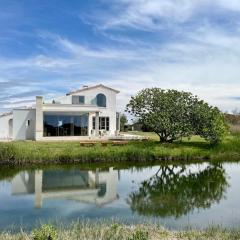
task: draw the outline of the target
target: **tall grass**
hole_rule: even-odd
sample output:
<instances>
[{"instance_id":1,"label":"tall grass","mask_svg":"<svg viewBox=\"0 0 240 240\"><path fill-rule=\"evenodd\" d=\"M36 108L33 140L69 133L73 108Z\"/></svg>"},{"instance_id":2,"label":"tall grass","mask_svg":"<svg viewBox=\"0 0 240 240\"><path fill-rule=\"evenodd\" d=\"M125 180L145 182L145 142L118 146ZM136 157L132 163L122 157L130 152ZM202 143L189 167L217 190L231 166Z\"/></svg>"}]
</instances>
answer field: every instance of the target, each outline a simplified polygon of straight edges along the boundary
<instances>
[{"instance_id":1,"label":"tall grass","mask_svg":"<svg viewBox=\"0 0 240 240\"><path fill-rule=\"evenodd\" d=\"M230 125L230 131L233 135L237 134L240 134L240 124L236 125Z\"/></svg>"},{"instance_id":2,"label":"tall grass","mask_svg":"<svg viewBox=\"0 0 240 240\"><path fill-rule=\"evenodd\" d=\"M228 240L240 239L240 231L236 229L229 230L216 227L211 227L205 230L200 231L196 230L182 231L169 231L162 228L161 226L144 224L145 225L138 225L132 226L115 223L104 222L94 223L89 223L75 222L68 226L62 226L54 227L50 225L44 225L37 229L35 229L30 233L22 231L20 233L14 234L10 232L4 233L0 233L0 240L28 240L32 239L39 240L45 240L49 239L56 240L75 240L79 239L84 240L156 240L160 239L169 240Z\"/></svg>"}]
</instances>

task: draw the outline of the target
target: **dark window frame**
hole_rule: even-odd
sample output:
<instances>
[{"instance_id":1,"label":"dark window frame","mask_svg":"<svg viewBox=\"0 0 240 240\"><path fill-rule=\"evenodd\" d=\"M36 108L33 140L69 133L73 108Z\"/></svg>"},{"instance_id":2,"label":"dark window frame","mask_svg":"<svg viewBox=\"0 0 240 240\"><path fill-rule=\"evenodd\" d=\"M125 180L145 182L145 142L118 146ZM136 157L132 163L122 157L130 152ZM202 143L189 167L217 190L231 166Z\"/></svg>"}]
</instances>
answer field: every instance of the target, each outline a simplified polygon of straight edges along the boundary
<instances>
[{"instance_id":1,"label":"dark window frame","mask_svg":"<svg viewBox=\"0 0 240 240\"><path fill-rule=\"evenodd\" d=\"M110 130L110 117L99 117L99 130L103 130L108 131ZM94 131L96 128L96 117L93 117L92 122L92 127Z\"/></svg>"},{"instance_id":2,"label":"dark window frame","mask_svg":"<svg viewBox=\"0 0 240 240\"><path fill-rule=\"evenodd\" d=\"M44 114L44 120L43 124L44 128L44 137L54 137L67 136L65 137L74 136L88 136L89 122L89 115L87 114L76 115L68 114L70 115L56 114Z\"/></svg>"},{"instance_id":3,"label":"dark window frame","mask_svg":"<svg viewBox=\"0 0 240 240\"><path fill-rule=\"evenodd\" d=\"M96 102L98 107L107 107L107 99L105 94L101 93L100 93L98 94L97 94L96 98Z\"/></svg>"},{"instance_id":4,"label":"dark window frame","mask_svg":"<svg viewBox=\"0 0 240 240\"><path fill-rule=\"evenodd\" d=\"M81 105L85 104L85 96L84 95L78 96L79 95L75 96L72 96L72 104L74 104L79 105L77 104Z\"/></svg>"},{"instance_id":5,"label":"dark window frame","mask_svg":"<svg viewBox=\"0 0 240 240\"><path fill-rule=\"evenodd\" d=\"M83 96L79 96L79 104L85 104L85 96L81 95Z\"/></svg>"}]
</instances>

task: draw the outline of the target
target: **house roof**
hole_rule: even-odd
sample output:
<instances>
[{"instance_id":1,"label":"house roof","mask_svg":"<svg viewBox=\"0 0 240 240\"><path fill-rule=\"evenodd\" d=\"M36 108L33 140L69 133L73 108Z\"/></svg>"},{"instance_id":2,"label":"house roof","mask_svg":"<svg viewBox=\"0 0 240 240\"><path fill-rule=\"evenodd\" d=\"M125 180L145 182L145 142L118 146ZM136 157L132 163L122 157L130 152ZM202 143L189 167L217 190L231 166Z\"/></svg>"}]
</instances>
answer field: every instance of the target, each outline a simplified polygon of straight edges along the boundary
<instances>
[{"instance_id":1,"label":"house roof","mask_svg":"<svg viewBox=\"0 0 240 240\"><path fill-rule=\"evenodd\" d=\"M119 93L119 91L112 88L106 86L102 84L98 84L100 85L96 85L91 87L84 87L80 89L78 89L74 91L72 91L66 94L66 95L70 95L81 92L88 90L94 89L100 87L102 87L115 92L118 93Z\"/></svg>"}]
</instances>

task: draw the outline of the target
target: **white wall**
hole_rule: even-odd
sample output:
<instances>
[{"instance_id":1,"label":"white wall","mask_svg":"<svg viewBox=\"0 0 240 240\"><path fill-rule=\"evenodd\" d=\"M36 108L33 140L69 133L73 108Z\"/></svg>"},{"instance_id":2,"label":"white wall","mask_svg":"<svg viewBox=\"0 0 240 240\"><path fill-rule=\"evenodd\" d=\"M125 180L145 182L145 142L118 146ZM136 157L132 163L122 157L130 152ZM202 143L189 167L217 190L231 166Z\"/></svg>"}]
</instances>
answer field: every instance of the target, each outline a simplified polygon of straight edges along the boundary
<instances>
[{"instance_id":1,"label":"white wall","mask_svg":"<svg viewBox=\"0 0 240 240\"><path fill-rule=\"evenodd\" d=\"M13 111L13 139L16 140L34 140L35 138L35 129L36 113L35 109L16 109L14 110ZM31 125L27 126L27 121L30 120L30 124Z\"/></svg>"},{"instance_id":2,"label":"white wall","mask_svg":"<svg viewBox=\"0 0 240 240\"><path fill-rule=\"evenodd\" d=\"M110 119L110 129L109 134L115 134L116 128L116 92L101 86L98 86L100 87L87 89L78 93L75 93L71 95L59 97L55 99L56 103L60 103L60 105L58 104L52 104L51 105L52 101L48 101L50 102L44 100L43 111L47 111L54 112L52 111L63 112L69 112L73 111L86 112L91 112L89 119L89 134L90 134L92 127L92 117L94 116L93 112L96 111L100 111L99 117L109 117ZM97 107L96 104L96 97L100 92L106 96L106 108L104 107ZM76 106L76 105L72 105L72 95L73 96L85 96L85 104ZM67 105L71 105L73 106L67 106Z\"/></svg>"},{"instance_id":3,"label":"white wall","mask_svg":"<svg viewBox=\"0 0 240 240\"><path fill-rule=\"evenodd\" d=\"M116 130L116 92L113 91L103 87L99 86L98 88L89 89L78 93L72 94L75 96L84 96L88 99L92 99L93 101L94 102L97 95L100 93L104 94L106 97L106 108L102 107L99 107L100 112L99 116L106 117L110 117L110 134L114 134ZM89 124L90 128L92 128L92 125Z\"/></svg>"},{"instance_id":4,"label":"white wall","mask_svg":"<svg viewBox=\"0 0 240 240\"><path fill-rule=\"evenodd\" d=\"M0 139L9 139L13 136L10 136L9 122L11 118L12 120L13 118L13 114L9 114L11 115L1 116L0 117Z\"/></svg>"}]
</instances>

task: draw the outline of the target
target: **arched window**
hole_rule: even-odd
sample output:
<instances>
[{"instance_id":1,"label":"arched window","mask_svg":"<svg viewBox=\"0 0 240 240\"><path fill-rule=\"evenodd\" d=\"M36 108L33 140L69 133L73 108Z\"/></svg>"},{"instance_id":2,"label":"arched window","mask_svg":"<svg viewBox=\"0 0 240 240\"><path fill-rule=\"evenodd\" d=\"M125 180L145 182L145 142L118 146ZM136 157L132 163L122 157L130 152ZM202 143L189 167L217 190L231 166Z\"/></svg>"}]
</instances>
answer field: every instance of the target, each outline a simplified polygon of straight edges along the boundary
<instances>
[{"instance_id":1,"label":"arched window","mask_svg":"<svg viewBox=\"0 0 240 240\"><path fill-rule=\"evenodd\" d=\"M100 93L101 94L98 94L96 98L97 98L97 106L102 107L106 107L106 96L104 94Z\"/></svg>"}]
</instances>

